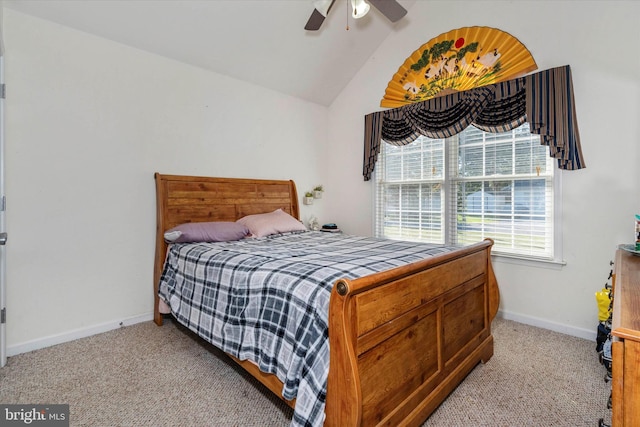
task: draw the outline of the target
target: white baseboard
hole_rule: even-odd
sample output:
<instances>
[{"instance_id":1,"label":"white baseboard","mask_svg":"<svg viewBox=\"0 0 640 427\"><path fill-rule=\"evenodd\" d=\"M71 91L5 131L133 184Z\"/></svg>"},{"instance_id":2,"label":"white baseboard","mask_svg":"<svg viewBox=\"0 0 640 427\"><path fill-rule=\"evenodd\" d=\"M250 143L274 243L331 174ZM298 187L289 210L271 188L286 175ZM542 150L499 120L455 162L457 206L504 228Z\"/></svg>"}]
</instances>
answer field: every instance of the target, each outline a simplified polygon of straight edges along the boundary
<instances>
[{"instance_id":1,"label":"white baseboard","mask_svg":"<svg viewBox=\"0 0 640 427\"><path fill-rule=\"evenodd\" d=\"M109 322L82 329L78 329L65 333L51 336L18 344L7 347L7 356L12 356L83 338L116 329L122 327L153 320L153 313L149 313L117 321ZM574 327L558 323L535 317L499 310L497 316L509 320L585 339L595 341L596 337L596 330L591 330Z\"/></svg>"},{"instance_id":2,"label":"white baseboard","mask_svg":"<svg viewBox=\"0 0 640 427\"><path fill-rule=\"evenodd\" d=\"M510 312L501 310L499 310L497 316L498 316L507 320L512 320L521 323L561 333L572 336L594 341L595 343L596 335L596 326L595 324L593 330L585 329L562 324L539 318Z\"/></svg>"},{"instance_id":3,"label":"white baseboard","mask_svg":"<svg viewBox=\"0 0 640 427\"><path fill-rule=\"evenodd\" d=\"M153 313L146 314L132 317L118 321L114 321L92 326L42 338L13 345L7 347L7 356L14 356L20 354L71 341L110 331L118 328L143 322L153 320Z\"/></svg>"}]
</instances>

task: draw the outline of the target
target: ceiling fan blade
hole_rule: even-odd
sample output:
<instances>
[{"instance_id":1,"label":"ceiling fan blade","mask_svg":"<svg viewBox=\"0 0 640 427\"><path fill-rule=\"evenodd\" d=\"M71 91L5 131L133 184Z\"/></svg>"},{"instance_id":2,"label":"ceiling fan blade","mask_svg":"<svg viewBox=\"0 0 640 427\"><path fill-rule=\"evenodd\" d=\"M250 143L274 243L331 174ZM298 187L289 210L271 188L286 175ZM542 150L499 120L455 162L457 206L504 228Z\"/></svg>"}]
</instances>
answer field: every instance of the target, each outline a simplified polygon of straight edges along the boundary
<instances>
[{"instance_id":1,"label":"ceiling fan blade","mask_svg":"<svg viewBox=\"0 0 640 427\"><path fill-rule=\"evenodd\" d=\"M326 13L324 14L322 13L315 8L314 9L306 25L305 26L305 30L314 31L318 30L321 26L326 16L331 9L335 1L336 0L331 0L331 1L327 8L325 4L317 7L326 8ZM327 3L326 2L319 2L318 4L322 3Z\"/></svg>"},{"instance_id":2,"label":"ceiling fan blade","mask_svg":"<svg viewBox=\"0 0 640 427\"><path fill-rule=\"evenodd\" d=\"M304 28L306 30L313 31L317 31L321 26L325 18L322 14L315 9L314 9L309 19Z\"/></svg>"},{"instance_id":3,"label":"ceiling fan blade","mask_svg":"<svg viewBox=\"0 0 640 427\"><path fill-rule=\"evenodd\" d=\"M393 23L397 21L406 15L407 10L395 0L367 0Z\"/></svg>"}]
</instances>

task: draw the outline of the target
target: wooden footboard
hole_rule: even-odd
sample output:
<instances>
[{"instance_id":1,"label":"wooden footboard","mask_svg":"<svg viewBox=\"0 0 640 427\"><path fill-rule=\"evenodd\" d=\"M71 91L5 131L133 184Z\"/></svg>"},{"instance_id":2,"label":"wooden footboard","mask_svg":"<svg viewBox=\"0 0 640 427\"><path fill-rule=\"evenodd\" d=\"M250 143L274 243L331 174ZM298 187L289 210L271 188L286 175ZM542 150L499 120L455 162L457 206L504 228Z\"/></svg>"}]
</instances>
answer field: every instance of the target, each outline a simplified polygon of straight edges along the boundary
<instances>
[{"instance_id":1,"label":"wooden footboard","mask_svg":"<svg viewBox=\"0 0 640 427\"><path fill-rule=\"evenodd\" d=\"M361 279L338 281L332 292L329 317L330 363L325 426L420 425L480 361L486 361L493 355L493 341L490 331L490 324L497 310L499 297L490 259L491 240L473 246Z\"/></svg>"},{"instance_id":2,"label":"wooden footboard","mask_svg":"<svg viewBox=\"0 0 640 427\"><path fill-rule=\"evenodd\" d=\"M420 425L448 395L479 362L488 360L493 355L493 341L489 327L498 309L499 293L490 258L491 239L477 244L398 268L354 280L338 280L332 291L329 313L330 363L328 383L325 426ZM296 188L292 181L259 180L161 175L156 173L157 216L156 251L154 273L155 322L162 325L162 316L158 310L158 285L167 250L163 237L164 231L180 223L192 221L233 221L247 214L267 212L280 208L299 218ZM281 396L282 384L274 375L261 373L253 363L235 360L277 395Z\"/></svg>"}]
</instances>

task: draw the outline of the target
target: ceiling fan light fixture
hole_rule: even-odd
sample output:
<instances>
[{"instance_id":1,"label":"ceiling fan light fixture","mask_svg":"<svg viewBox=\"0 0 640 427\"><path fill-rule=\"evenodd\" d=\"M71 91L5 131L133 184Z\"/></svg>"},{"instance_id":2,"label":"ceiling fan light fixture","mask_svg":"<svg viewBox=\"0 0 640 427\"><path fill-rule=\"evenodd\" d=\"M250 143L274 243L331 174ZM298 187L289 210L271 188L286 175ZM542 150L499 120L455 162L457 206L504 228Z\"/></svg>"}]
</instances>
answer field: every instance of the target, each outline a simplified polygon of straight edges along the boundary
<instances>
[{"instance_id":1,"label":"ceiling fan light fixture","mask_svg":"<svg viewBox=\"0 0 640 427\"><path fill-rule=\"evenodd\" d=\"M326 17L331 6L333 2L333 0L312 0L312 3L314 7L322 16Z\"/></svg>"},{"instance_id":2,"label":"ceiling fan light fixture","mask_svg":"<svg viewBox=\"0 0 640 427\"><path fill-rule=\"evenodd\" d=\"M351 0L352 8L352 15L354 19L358 19L363 17L367 14L370 9L370 5L363 0Z\"/></svg>"}]
</instances>

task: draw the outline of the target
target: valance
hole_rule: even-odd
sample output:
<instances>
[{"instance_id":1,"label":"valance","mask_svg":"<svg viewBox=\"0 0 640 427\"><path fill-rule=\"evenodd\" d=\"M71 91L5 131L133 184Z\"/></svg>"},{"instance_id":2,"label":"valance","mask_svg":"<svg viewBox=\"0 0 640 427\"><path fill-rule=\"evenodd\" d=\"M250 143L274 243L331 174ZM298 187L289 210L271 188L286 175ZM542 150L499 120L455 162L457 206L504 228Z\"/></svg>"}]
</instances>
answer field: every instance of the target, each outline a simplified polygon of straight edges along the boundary
<instances>
[{"instance_id":1,"label":"valance","mask_svg":"<svg viewBox=\"0 0 640 427\"><path fill-rule=\"evenodd\" d=\"M363 173L365 181L369 181L379 153L381 140L393 145L407 145L422 135L432 138L446 138L461 132L471 124L486 132L505 132L516 128L528 121L532 133L541 135L541 143L550 146L550 156L557 159L559 168L569 170L585 168L581 149L574 102L571 69L568 65L543 71L508 81L454 93L393 109L372 113L365 116L365 131Z\"/></svg>"}]
</instances>

